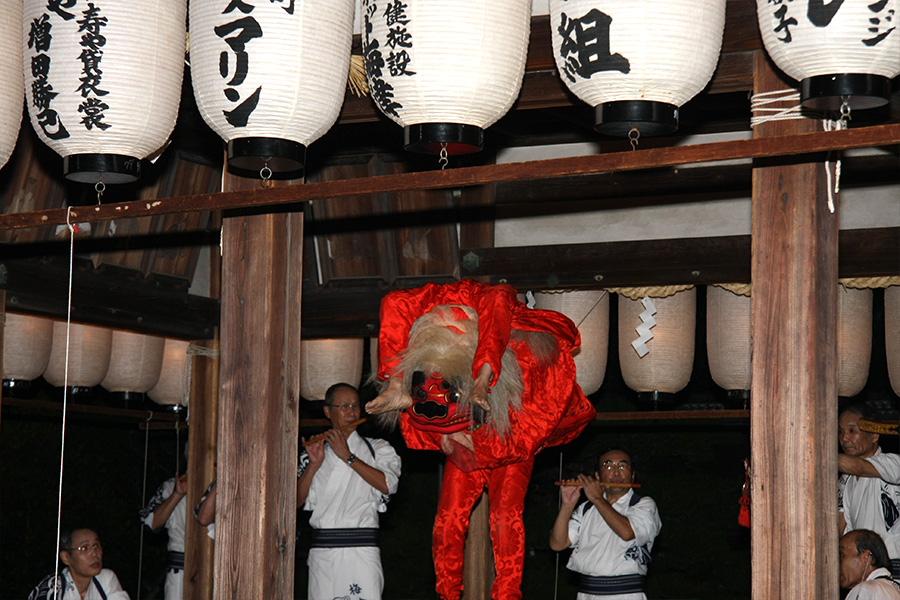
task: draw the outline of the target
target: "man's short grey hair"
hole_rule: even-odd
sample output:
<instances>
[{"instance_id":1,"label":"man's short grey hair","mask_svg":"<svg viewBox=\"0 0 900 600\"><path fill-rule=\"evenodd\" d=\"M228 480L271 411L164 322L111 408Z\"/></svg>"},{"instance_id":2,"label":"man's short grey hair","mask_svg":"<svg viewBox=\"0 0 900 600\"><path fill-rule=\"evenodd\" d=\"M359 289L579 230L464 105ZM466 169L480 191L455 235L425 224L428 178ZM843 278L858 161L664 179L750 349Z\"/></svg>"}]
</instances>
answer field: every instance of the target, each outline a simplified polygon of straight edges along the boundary
<instances>
[{"instance_id":1,"label":"man's short grey hair","mask_svg":"<svg viewBox=\"0 0 900 600\"><path fill-rule=\"evenodd\" d=\"M330 407L334 405L334 397L337 392L341 389L347 389L352 391L358 395L358 390L353 386L349 384L345 383L337 383L330 386L326 391L324 401L325 399L325 405Z\"/></svg>"}]
</instances>

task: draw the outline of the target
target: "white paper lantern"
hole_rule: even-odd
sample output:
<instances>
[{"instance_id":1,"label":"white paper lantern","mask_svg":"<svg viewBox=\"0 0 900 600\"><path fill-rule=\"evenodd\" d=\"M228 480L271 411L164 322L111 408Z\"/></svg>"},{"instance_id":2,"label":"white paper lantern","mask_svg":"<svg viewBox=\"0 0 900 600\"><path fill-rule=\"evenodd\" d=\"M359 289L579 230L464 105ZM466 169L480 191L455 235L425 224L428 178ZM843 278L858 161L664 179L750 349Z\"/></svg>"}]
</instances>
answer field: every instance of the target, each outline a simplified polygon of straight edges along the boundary
<instances>
[{"instance_id":1,"label":"white paper lantern","mask_svg":"<svg viewBox=\"0 0 900 600\"><path fill-rule=\"evenodd\" d=\"M707 346L708 362L712 379L720 387L728 391L751 390L751 297L737 294L717 286L708 286L706 298L707 330Z\"/></svg>"},{"instance_id":2,"label":"white paper lantern","mask_svg":"<svg viewBox=\"0 0 900 600\"><path fill-rule=\"evenodd\" d=\"M574 360L576 368L576 381L586 395L594 394L603 383L607 363L609 332L609 294L602 290L588 290L584 291L570 291L562 293L535 293L535 308L559 312L570 318L578 327L581 337L581 346L574 353Z\"/></svg>"},{"instance_id":3,"label":"white paper lantern","mask_svg":"<svg viewBox=\"0 0 900 600\"><path fill-rule=\"evenodd\" d=\"M159 404L170 406L176 409L186 406L190 391L191 357L188 351L191 343L166 337L162 365L157 382L147 393L151 400Z\"/></svg>"},{"instance_id":4,"label":"white paper lantern","mask_svg":"<svg viewBox=\"0 0 900 600\"><path fill-rule=\"evenodd\" d=\"M531 0L506 0L502 2L486 2L482 0L407 0L401 3L378 0L362 0L364 22L363 47L369 88L375 103L383 113L404 128L404 147L411 151L437 154L444 150L450 155L479 151L482 147L484 130L506 113L518 96L525 67L530 29Z\"/></svg>"},{"instance_id":5,"label":"white paper lantern","mask_svg":"<svg viewBox=\"0 0 900 600\"><path fill-rule=\"evenodd\" d=\"M683 389L689 382L693 364L696 315L696 289L692 288L664 298L651 298L654 314L642 300L633 300L619 294L618 311L618 345L620 365L624 381L629 388L641 394L656 396L660 394L673 394ZM648 351L641 357L632 344L641 337L636 328L649 324L648 318L656 322L648 331L652 337L644 342Z\"/></svg>"},{"instance_id":6,"label":"white paper lantern","mask_svg":"<svg viewBox=\"0 0 900 600\"><path fill-rule=\"evenodd\" d=\"M575 95L595 108L596 129L603 134L623 136L635 129L640 135L660 135L677 130L679 108L703 89L711 78L718 62L725 22L725 0L550 0L550 20L553 52L561 78Z\"/></svg>"},{"instance_id":7,"label":"white paper lantern","mask_svg":"<svg viewBox=\"0 0 900 600\"><path fill-rule=\"evenodd\" d=\"M892 286L884 289L884 310L886 355L889 379L894 393L900 396L900 286Z\"/></svg>"},{"instance_id":8,"label":"white paper lantern","mask_svg":"<svg viewBox=\"0 0 900 600\"><path fill-rule=\"evenodd\" d=\"M107 372L110 361L112 336L112 330L100 327L71 323L69 327L67 346L67 324L63 321L55 321L53 325L53 339L50 358L46 369L43 374L44 379L53 386L58 387L66 385L71 388L91 388L100 384ZM66 359L68 355L68 378L66 381Z\"/></svg>"},{"instance_id":9,"label":"white paper lantern","mask_svg":"<svg viewBox=\"0 0 900 600\"><path fill-rule=\"evenodd\" d=\"M766 51L778 67L789 76L800 81L801 104L805 107L822 110L838 110L845 99L852 108L866 109L888 103L891 91L890 79L900 74L900 33L897 29L900 7L898 0L845 0L826 2L774 2L770 0L757 0L758 21Z\"/></svg>"},{"instance_id":10,"label":"white paper lantern","mask_svg":"<svg viewBox=\"0 0 900 600\"><path fill-rule=\"evenodd\" d=\"M229 167L255 173L267 168L274 173L291 173L303 168L305 161L306 147L325 133L336 120L343 102L349 69L355 1L351 0L314 0L242 3L243 11L231 0L206 0L190 3L191 41L190 54L193 89L200 112L206 123L227 143Z\"/></svg>"},{"instance_id":11,"label":"white paper lantern","mask_svg":"<svg viewBox=\"0 0 900 600\"><path fill-rule=\"evenodd\" d=\"M115 329L112 334L112 346L109 370L100 385L108 391L118 394L145 393L155 386L159 379L163 360L165 341L163 337L139 334Z\"/></svg>"},{"instance_id":12,"label":"white paper lantern","mask_svg":"<svg viewBox=\"0 0 900 600\"><path fill-rule=\"evenodd\" d=\"M852 289L839 285L838 290L838 317L837 340L838 376L838 395L844 397L856 396L864 387L868 378L872 346L872 301L873 293L871 289Z\"/></svg>"},{"instance_id":13,"label":"white paper lantern","mask_svg":"<svg viewBox=\"0 0 900 600\"><path fill-rule=\"evenodd\" d=\"M183 72L186 0L144 0L140 2L123 2L119 0L68 0L62 3L43 0L24 0L24 61L26 103L33 127L41 140L63 157L63 171L66 177L77 182L111 184L132 182L140 177L140 161L162 149L174 127L180 101Z\"/></svg>"},{"instance_id":14,"label":"white paper lantern","mask_svg":"<svg viewBox=\"0 0 900 600\"><path fill-rule=\"evenodd\" d=\"M301 341L300 395L309 400L324 400L326 390L332 385L338 383L346 383L358 388L362 377L364 338L346 338L344 339L313 339Z\"/></svg>"},{"instance_id":15,"label":"white paper lantern","mask_svg":"<svg viewBox=\"0 0 900 600\"><path fill-rule=\"evenodd\" d=\"M3 2L0 8L0 54L3 58L0 62L0 80L3 84L0 88L0 107L4 107L0 114L0 169L4 166L10 157L15 147L22 118L22 109L24 97L24 84L22 66L22 46L20 42L22 26L22 3L18 0Z\"/></svg>"},{"instance_id":16,"label":"white paper lantern","mask_svg":"<svg viewBox=\"0 0 900 600\"><path fill-rule=\"evenodd\" d=\"M23 384L27 387L44 372L49 362L53 338L53 321L49 319L11 313L7 313L4 329L2 375L5 387L13 388Z\"/></svg>"}]
</instances>

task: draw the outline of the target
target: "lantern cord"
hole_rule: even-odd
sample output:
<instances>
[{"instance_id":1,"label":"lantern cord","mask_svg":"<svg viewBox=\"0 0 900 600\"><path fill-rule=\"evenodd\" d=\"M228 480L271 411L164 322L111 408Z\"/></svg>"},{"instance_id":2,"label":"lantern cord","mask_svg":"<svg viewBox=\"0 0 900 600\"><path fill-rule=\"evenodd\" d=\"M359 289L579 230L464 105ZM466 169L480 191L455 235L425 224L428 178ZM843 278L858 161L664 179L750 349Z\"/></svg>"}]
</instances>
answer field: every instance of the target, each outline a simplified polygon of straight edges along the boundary
<instances>
[{"instance_id":1,"label":"lantern cord","mask_svg":"<svg viewBox=\"0 0 900 600\"><path fill-rule=\"evenodd\" d=\"M598 298L595 302L580 321L575 326L580 329L581 326L588 317L599 304L601 300L605 297L608 292L607 290L602 290L602 292Z\"/></svg>"},{"instance_id":2,"label":"lantern cord","mask_svg":"<svg viewBox=\"0 0 900 600\"><path fill-rule=\"evenodd\" d=\"M637 150L639 142L640 134L639 130L636 128L632 128L628 133L628 138L630 142L633 151Z\"/></svg>"},{"instance_id":3,"label":"lantern cord","mask_svg":"<svg viewBox=\"0 0 900 600\"><path fill-rule=\"evenodd\" d=\"M439 156L439 160L438 162L442 170L446 169L449 163L448 157L447 144L446 142L441 143L441 148Z\"/></svg>"},{"instance_id":4,"label":"lantern cord","mask_svg":"<svg viewBox=\"0 0 900 600\"><path fill-rule=\"evenodd\" d=\"M68 377L71 315L75 228L71 223L72 211L70 207L67 211L67 220L66 224L70 235L68 296L67 303L66 338L64 368L63 400L62 415L59 476L58 483L58 506L56 539L53 562L56 566L54 574L53 599L57 598L59 591L59 568L58 551L60 542L61 524L61 513L64 467L64 459L67 413L68 387Z\"/></svg>"},{"instance_id":5,"label":"lantern cord","mask_svg":"<svg viewBox=\"0 0 900 600\"><path fill-rule=\"evenodd\" d=\"M141 506L146 506L147 471L148 463L149 431L150 429L149 424L153 417L153 412L149 410L145 422L145 437L144 452L143 479L141 501ZM138 590L136 600L140 600L141 588L142 571L144 531L144 526L142 522L140 525L139 546L138 576L137 587Z\"/></svg>"},{"instance_id":6,"label":"lantern cord","mask_svg":"<svg viewBox=\"0 0 900 600\"><path fill-rule=\"evenodd\" d=\"M559 559L560 553L557 551L555 558L554 590L554 600L557 600L558 594L559 568ZM558 481L563 481L563 451L560 449L559 466ZM561 510L561 492L558 498L558 505L557 510Z\"/></svg>"}]
</instances>

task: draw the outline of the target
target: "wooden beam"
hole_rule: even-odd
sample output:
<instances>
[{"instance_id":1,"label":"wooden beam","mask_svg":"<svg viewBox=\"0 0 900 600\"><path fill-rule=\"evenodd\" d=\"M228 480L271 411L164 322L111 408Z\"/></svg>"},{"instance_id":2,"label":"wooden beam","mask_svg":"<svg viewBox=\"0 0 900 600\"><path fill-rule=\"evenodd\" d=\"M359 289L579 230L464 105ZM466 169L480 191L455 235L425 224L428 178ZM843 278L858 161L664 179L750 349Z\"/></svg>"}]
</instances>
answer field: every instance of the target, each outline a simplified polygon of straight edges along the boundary
<instances>
[{"instance_id":1,"label":"wooden beam","mask_svg":"<svg viewBox=\"0 0 900 600\"><path fill-rule=\"evenodd\" d=\"M106 205L65 208L26 213L11 213L0 215L0 229L64 225L68 220L82 223L187 211L269 207L313 200L327 200L333 202L338 198L413 190L458 188L510 181L530 181L605 172L632 171L659 167L750 158L775 158L846 149L880 146L900 143L900 123L836 131L808 133L676 147L657 148L577 157L389 175L313 183L205 194Z\"/></svg>"},{"instance_id":2,"label":"wooden beam","mask_svg":"<svg viewBox=\"0 0 900 600\"><path fill-rule=\"evenodd\" d=\"M72 269L72 319L79 322L182 339L211 339L218 322L218 300L187 294L188 281L157 275L143 277L139 271L109 265L96 270L90 260L76 257ZM66 319L69 290L69 257L24 258L0 258L0 288L6 291L6 309L18 312L36 314L58 319Z\"/></svg>"},{"instance_id":3,"label":"wooden beam","mask_svg":"<svg viewBox=\"0 0 900 600\"><path fill-rule=\"evenodd\" d=\"M752 599L757 600L776 598L834 598L838 596L837 515L837 351L838 213L828 210L827 184L821 162L798 162L788 165L756 165L753 181L752 270L753 292L751 318L752 354L751 422L752 572ZM759 137L810 131L822 125L812 120L771 121L758 126L753 134ZM755 94L787 88L762 51L757 55Z\"/></svg>"}]
</instances>

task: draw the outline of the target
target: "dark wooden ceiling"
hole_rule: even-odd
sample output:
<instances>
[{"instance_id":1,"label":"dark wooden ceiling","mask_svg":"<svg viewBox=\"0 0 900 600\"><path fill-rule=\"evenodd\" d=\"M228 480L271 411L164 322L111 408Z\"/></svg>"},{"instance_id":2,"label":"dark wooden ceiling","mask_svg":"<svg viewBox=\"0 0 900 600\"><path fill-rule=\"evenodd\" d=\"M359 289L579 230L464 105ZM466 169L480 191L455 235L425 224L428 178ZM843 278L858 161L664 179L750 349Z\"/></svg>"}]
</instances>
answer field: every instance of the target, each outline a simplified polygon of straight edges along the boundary
<instances>
[{"instance_id":1,"label":"dark wooden ceiling","mask_svg":"<svg viewBox=\"0 0 900 600\"><path fill-rule=\"evenodd\" d=\"M303 337L375 335L379 300L390 289L472 277L533 289L749 281L749 236L494 249L493 224L496 218L676 203L726 197L747 197L751 190L751 164L696 166L688 174L671 167L496 183L455 188L365 194L279 207L305 212ZM211 338L218 323L218 301L189 293L202 248L217 250L219 223L229 212L188 211L161 216L107 220L78 233L71 309L76 320L190 339ZM526 73L518 102L508 114L487 131L483 152L453 159L450 168L490 165L503 148L602 140L604 153L629 150L628 141L601 137L593 129L593 110L570 94L559 78L550 51L550 24L545 16L534 17ZM438 170L437 158L404 153L400 128L379 114L368 97L358 98L348 92L338 123L309 149L306 181L319 182ZM716 74L705 90L681 109L679 130L672 136L641 140L641 149L675 147L685 135L749 131L753 54L762 49L753 0L728 0L724 42ZM186 196L219 190L224 144L202 122L193 99L188 71L172 145L156 165L147 165L141 183L108 189L103 203ZM65 316L69 265L67 237L53 227L0 230L0 288L6 291L7 309L59 317ZM60 159L36 141L26 120L15 155L0 174L3 213L23 213L97 202L93 189L61 179ZM900 229L841 233L841 276L900 274ZM900 162L895 145L885 155L844 160L843 188L900 182ZM896 79L891 102L883 108L855 115L851 126L900 122L900 94Z\"/></svg>"}]
</instances>

